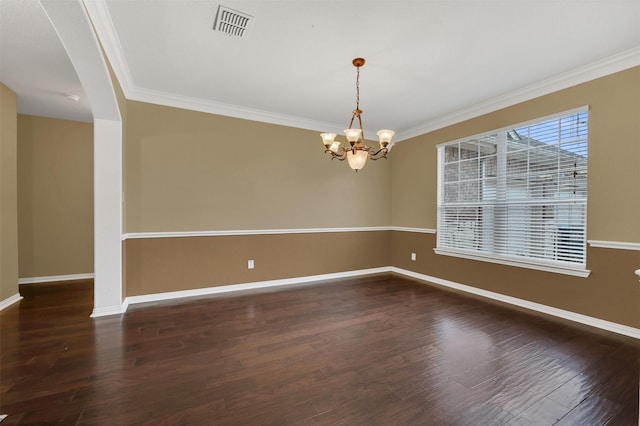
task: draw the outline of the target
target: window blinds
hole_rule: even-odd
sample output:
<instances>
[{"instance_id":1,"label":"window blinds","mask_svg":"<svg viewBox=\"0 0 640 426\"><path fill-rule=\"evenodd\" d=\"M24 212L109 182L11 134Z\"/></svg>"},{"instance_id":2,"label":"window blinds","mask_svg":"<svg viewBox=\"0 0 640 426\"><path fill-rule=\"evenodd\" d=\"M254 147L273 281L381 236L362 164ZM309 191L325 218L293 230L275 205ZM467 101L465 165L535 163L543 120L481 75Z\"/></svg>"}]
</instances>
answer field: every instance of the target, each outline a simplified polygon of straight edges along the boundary
<instances>
[{"instance_id":1,"label":"window blinds","mask_svg":"<svg viewBox=\"0 0 640 426\"><path fill-rule=\"evenodd\" d=\"M495 132L479 137L443 144L438 147L438 225L437 242L438 248L472 252L495 256L521 258L531 262L568 264L574 266L586 266L587 141L588 115L584 109L578 111Z\"/></svg>"}]
</instances>

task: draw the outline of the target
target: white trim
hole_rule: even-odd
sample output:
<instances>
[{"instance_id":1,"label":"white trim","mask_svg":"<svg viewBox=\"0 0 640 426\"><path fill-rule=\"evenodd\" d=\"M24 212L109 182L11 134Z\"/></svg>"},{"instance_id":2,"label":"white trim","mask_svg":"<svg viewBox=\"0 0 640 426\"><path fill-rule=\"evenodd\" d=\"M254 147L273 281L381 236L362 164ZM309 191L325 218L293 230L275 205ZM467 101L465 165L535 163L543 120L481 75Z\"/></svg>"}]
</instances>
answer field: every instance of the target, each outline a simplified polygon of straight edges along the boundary
<instances>
[{"instance_id":1,"label":"white trim","mask_svg":"<svg viewBox=\"0 0 640 426\"><path fill-rule=\"evenodd\" d=\"M156 238L198 237L213 236L263 235L286 234L324 233L355 232L386 231L391 230L391 227L350 227L348 228L313 228L291 229L271 229L249 230L225 230L195 231L173 232L150 232L128 233L122 235L122 240L133 239Z\"/></svg>"},{"instance_id":2,"label":"white trim","mask_svg":"<svg viewBox=\"0 0 640 426\"><path fill-rule=\"evenodd\" d=\"M129 305L134 304L175 299L188 297L192 297L248 290L280 286L294 285L313 282L353 277L391 272L391 267L381 267L368 269L299 277L246 283L203 288L169 292L132 296L127 297L122 304L122 312L126 312Z\"/></svg>"},{"instance_id":3,"label":"white trim","mask_svg":"<svg viewBox=\"0 0 640 426\"><path fill-rule=\"evenodd\" d=\"M123 135L122 122L105 120L95 118L94 123L94 223L94 312L100 313L104 309L121 305L123 297L122 291L123 261L122 254L123 212L122 194L123 188Z\"/></svg>"},{"instance_id":4,"label":"white trim","mask_svg":"<svg viewBox=\"0 0 640 426\"><path fill-rule=\"evenodd\" d=\"M204 99L185 96L139 87L134 86L129 91L126 97L131 100L177 108L236 118L315 131L326 131L341 132L342 127L337 124L290 115L280 114L265 110L256 109Z\"/></svg>"},{"instance_id":5,"label":"white trim","mask_svg":"<svg viewBox=\"0 0 640 426\"><path fill-rule=\"evenodd\" d=\"M140 232L126 233L121 236L122 240L135 239L162 238L199 237L233 236L252 235L302 234L313 233L331 233L354 232L396 231L420 233L435 234L437 230L428 228L417 228L393 226L380 226L376 227L355 227L333 228L310 228L288 229L269 229L247 230L218 230L196 231L166 232Z\"/></svg>"},{"instance_id":6,"label":"white trim","mask_svg":"<svg viewBox=\"0 0 640 426\"><path fill-rule=\"evenodd\" d=\"M85 273L83 274L61 275L52 276L30 277L23 278L19 278L18 283L21 284L26 284L49 283L67 281L82 280L86 280L95 278L93 273Z\"/></svg>"},{"instance_id":7,"label":"white trim","mask_svg":"<svg viewBox=\"0 0 640 426\"><path fill-rule=\"evenodd\" d=\"M331 131L341 131L342 127L339 123L326 123L295 116L281 114L201 99L175 95L136 86L132 77L105 0L83 0L101 42L127 99L140 101L239 118L312 130ZM398 142L454 124L522 102L636 66L640 64L640 48L634 48L629 50L500 96L440 117L418 126L397 133L395 139Z\"/></svg>"},{"instance_id":8,"label":"white trim","mask_svg":"<svg viewBox=\"0 0 640 426\"><path fill-rule=\"evenodd\" d=\"M623 250L640 250L640 243L626 242L611 241L595 240L586 240L591 247L602 248L618 249Z\"/></svg>"},{"instance_id":9,"label":"white trim","mask_svg":"<svg viewBox=\"0 0 640 426\"><path fill-rule=\"evenodd\" d=\"M10 306L24 298L18 293L15 294L1 301L0 302L0 311Z\"/></svg>"},{"instance_id":10,"label":"white trim","mask_svg":"<svg viewBox=\"0 0 640 426\"><path fill-rule=\"evenodd\" d=\"M108 8L105 0L82 0L88 14L93 24L95 30L108 58L114 72L126 97L134 86L130 71L127 63Z\"/></svg>"},{"instance_id":11,"label":"white trim","mask_svg":"<svg viewBox=\"0 0 640 426\"><path fill-rule=\"evenodd\" d=\"M436 229L424 228L418 228L404 227L392 226L391 229L393 231L412 232L417 233L436 234L437 230Z\"/></svg>"},{"instance_id":12,"label":"white trim","mask_svg":"<svg viewBox=\"0 0 640 426\"><path fill-rule=\"evenodd\" d=\"M398 274L410 277L423 281L473 294L546 314L605 330L635 338L640 340L640 329L635 328L612 322L565 310L505 295L450 281L391 266L391 271Z\"/></svg>"},{"instance_id":13,"label":"white trim","mask_svg":"<svg viewBox=\"0 0 640 426\"><path fill-rule=\"evenodd\" d=\"M398 142L424 134L458 123L545 95L640 65L640 46L564 73L514 91L462 109L451 114L445 115L418 126L402 131L395 135Z\"/></svg>"},{"instance_id":14,"label":"white trim","mask_svg":"<svg viewBox=\"0 0 640 426\"><path fill-rule=\"evenodd\" d=\"M117 305L113 306L110 306L98 308L94 308L90 317L94 318L98 317L122 314L124 311L121 305Z\"/></svg>"},{"instance_id":15,"label":"white trim","mask_svg":"<svg viewBox=\"0 0 640 426\"><path fill-rule=\"evenodd\" d=\"M589 276L591 271L587 269L566 267L562 265L535 263L523 260L513 258L499 257L499 255L485 255L449 249L433 248L436 254L449 256L472 260L488 262L517 267L538 270L542 271L570 275L585 278Z\"/></svg>"}]
</instances>

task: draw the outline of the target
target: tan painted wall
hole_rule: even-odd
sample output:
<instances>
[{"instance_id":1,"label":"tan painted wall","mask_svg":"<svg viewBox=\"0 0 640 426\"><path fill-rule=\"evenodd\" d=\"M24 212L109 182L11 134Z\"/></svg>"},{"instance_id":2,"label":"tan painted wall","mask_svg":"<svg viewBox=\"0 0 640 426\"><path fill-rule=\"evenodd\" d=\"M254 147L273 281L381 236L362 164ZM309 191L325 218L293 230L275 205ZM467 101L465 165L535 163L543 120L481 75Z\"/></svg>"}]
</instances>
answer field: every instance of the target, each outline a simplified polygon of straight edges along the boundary
<instances>
[{"instance_id":1,"label":"tan painted wall","mask_svg":"<svg viewBox=\"0 0 640 426\"><path fill-rule=\"evenodd\" d=\"M431 228L435 230L437 223L437 199L436 195L437 173L437 144L470 136L589 104L589 146L588 239L636 242L640 242L640 174L640 66L598 79L435 131L398 144L394 149L391 161L393 166L392 179L392 224L397 226Z\"/></svg>"},{"instance_id":2,"label":"tan painted wall","mask_svg":"<svg viewBox=\"0 0 640 426\"><path fill-rule=\"evenodd\" d=\"M125 174L125 211L127 232L233 230L382 226L390 224L390 163L384 160L373 162L356 174L343 162L332 161L324 155L319 133L297 129L137 102L127 101L126 113ZM346 233L301 234L127 240L124 245L126 294L133 295L330 273L389 265L389 232L351 232ZM256 269L248 271L247 259L255 259Z\"/></svg>"},{"instance_id":3,"label":"tan painted wall","mask_svg":"<svg viewBox=\"0 0 640 426\"><path fill-rule=\"evenodd\" d=\"M436 246L436 235L407 232L392 232L391 241L391 264L396 267L510 296L633 327L640 328L640 286L633 272L640 264L640 255L639 251L589 248L587 253L589 268L593 271L588 279L479 261L475 261L435 254L433 250ZM409 255L417 252L417 261L411 261Z\"/></svg>"},{"instance_id":4,"label":"tan painted wall","mask_svg":"<svg viewBox=\"0 0 640 426\"><path fill-rule=\"evenodd\" d=\"M127 296L182 290L333 273L389 266L390 231L375 231L371 232L355 232L199 237L132 239L126 241ZM249 270L246 263L250 259L255 260L255 269Z\"/></svg>"},{"instance_id":5,"label":"tan painted wall","mask_svg":"<svg viewBox=\"0 0 640 426\"><path fill-rule=\"evenodd\" d=\"M372 162L356 174L343 162L331 161L324 153L319 133L315 132L137 102L129 101L127 105L125 190L126 232L262 229L371 226L387 226L390 222L390 163L386 160Z\"/></svg>"},{"instance_id":6,"label":"tan painted wall","mask_svg":"<svg viewBox=\"0 0 640 426\"><path fill-rule=\"evenodd\" d=\"M433 228L437 226L437 163L436 144L495 129L589 104L589 146L588 239L631 242L640 242L640 103L640 66L548 95L402 142L394 149L392 157L392 222L394 226ZM589 278L579 278L434 254L435 235L400 232L392 234L392 265L440 278L635 327L640 327L640 286L633 271L640 267L640 251L589 248L586 265L593 271ZM411 252L417 252L419 261L413 262L408 259Z\"/></svg>"},{"instance_id":7,"label":"tan painted wall","mask_svg":"<svg viewBox=\"0 0 640 426\"><path fill-rule=\"evenodd\" d=\"M93 273L93 124L25 115L18 115L18 181L19 271L20 278Z\"/></svg>"},{"instance_id":8,"label":"tan painted wall","mask_svg":"<svg viewBox=\"0 0 640 426\"><path fill-rule=\"evenodd\" d=\"M17 211L17 101L16 94L0 82L0 302L18 293L18 234Z\"/></svg>"}]
</instances>

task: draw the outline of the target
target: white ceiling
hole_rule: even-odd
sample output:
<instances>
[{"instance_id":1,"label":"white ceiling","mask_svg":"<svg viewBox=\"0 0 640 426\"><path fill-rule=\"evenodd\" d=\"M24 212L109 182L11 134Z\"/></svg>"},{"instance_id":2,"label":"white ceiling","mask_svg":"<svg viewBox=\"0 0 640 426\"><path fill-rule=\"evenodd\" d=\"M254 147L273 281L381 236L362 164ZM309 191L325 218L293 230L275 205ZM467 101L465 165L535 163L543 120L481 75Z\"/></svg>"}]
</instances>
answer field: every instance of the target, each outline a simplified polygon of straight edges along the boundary
<instances>
[{"instance_id":1,"label":"white ceiling","mask_svg":"<svg viewBox=\"0 0 640 426\"><path fill-rule=\"evenodd\" d=\"M640 64L640 0L545 1L506 0L502 1L383 1L367 0L299 1L120 0L84 0L101 42L128 98L311 129L338 131L346 127L355 103L355 70L350 61L358 55L367 59L360 78L362 118L369 137L379 128L395 129L400 139L612 72ZM46 17L35 0L1 0L1 81L18 93L20 112L66 118L90 120L89 104L83 99L75 104L59 95L65 93L83 94L73 68ZM247 39L229 36L212 30L218 4L255 16L255 21Z\"/></svg>"},{"instance_id":2,"label":"white ceiling","mask_svg":"<svg viewBox=\"0 0 640 426\"><path fill-rule=\"evenodd\" d=\"M14 91L18 96L18 113L90 122L93 120L90 104L68 56L54 29L40 4L34 0L0 0L0 81ZM79 96L81 100L75 101L65 98L67 94Z\"/></svg>"}]
</instances>

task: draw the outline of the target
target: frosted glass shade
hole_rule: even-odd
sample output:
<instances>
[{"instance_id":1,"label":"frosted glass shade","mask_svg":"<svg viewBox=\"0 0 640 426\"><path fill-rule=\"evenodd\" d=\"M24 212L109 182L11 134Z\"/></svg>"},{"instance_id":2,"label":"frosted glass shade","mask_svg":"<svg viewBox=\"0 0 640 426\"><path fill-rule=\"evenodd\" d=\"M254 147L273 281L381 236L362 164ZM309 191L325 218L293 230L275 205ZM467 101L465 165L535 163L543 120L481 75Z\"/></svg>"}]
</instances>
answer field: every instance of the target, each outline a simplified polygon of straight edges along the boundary
<instances>
[{"instance_id":1,"label":"frosted glass shade","mask_svg":"<svg viewBox=\"0 0 640 426\"><path fill-rule=\"evenodd\" d=\"M368 154L366 151L358 150L355 151L355 155L350 149L347 153L347 158L349 165L353 170L358 171L364 167L368 158Z\"/></svg>"},{"instance_id":2,"label":"frosted glass shade","mask_svg":"<svg viewBox=\"0 0 640 426\"><path fill-rule=\"evenodd\" d=\"M378 135L381 148L385 147L390 143L392 138L395 133L394 131L388 129L384 129L377 132L377 136Z\"/></svg>"},{"instance_id":3,"label":"frosted glass shade","mask_svg":"<svg viewBox=\"0 0 640 426\"><path fill-rule=\"evenodd\" d=\"M326 148L329 149L329 146L333 143L336 136L336 134L334 133L322 133L320 135Z\"/></svg>"},{"instance_id":4,"label":"frosted glass shade","mask_svg":"<svg viewBox=\"0 0 640 426\"><path fill-rule=\"evenodd\" d=\"M356 142L360 137L361 132L362 134L362 129L345 129L344 132L348 141L351 142Z\"/></svg>"},{"instance_id":5,"label":"frosted glass shade","mask_svg":"<svg viewBox=\"0 0 640 426\"><path fill-rule=\"evenodd\" d=\"M340 147L341 143L338 141L333 141L328 149L334 153L337 153Z\"/></svg>"}]
</instances>

